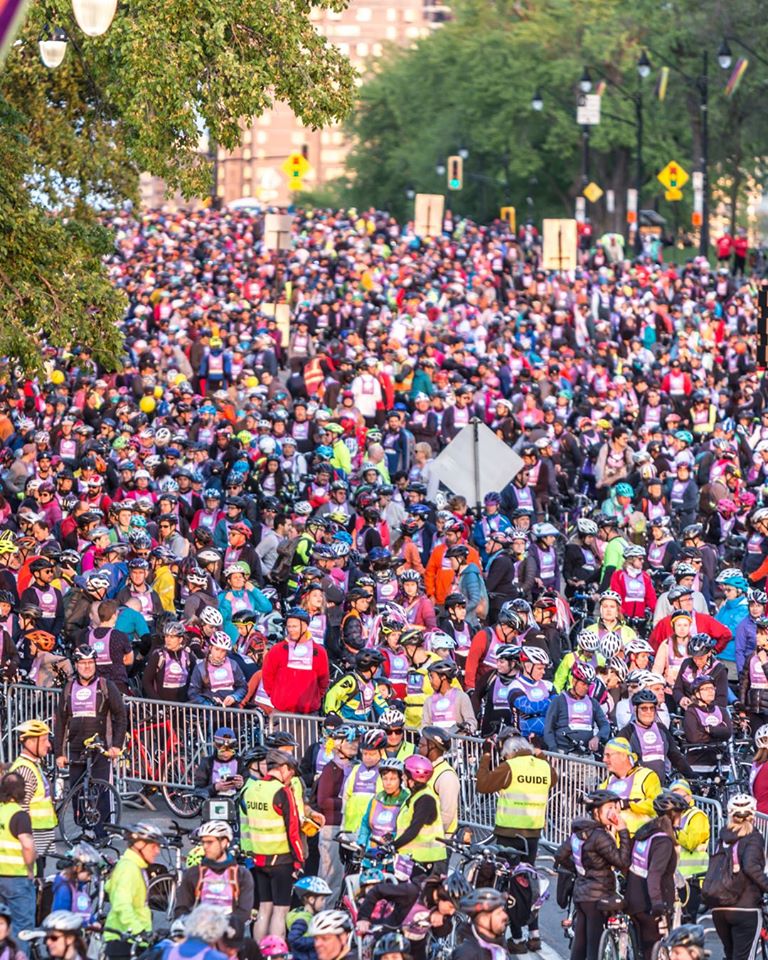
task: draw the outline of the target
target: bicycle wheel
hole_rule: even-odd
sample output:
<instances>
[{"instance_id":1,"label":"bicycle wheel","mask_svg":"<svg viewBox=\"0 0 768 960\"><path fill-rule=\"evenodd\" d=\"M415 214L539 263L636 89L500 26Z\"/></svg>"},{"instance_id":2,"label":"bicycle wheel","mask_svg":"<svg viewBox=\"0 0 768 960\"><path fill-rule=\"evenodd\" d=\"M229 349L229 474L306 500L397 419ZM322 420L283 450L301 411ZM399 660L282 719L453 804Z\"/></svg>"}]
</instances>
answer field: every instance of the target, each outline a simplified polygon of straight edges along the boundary
<instances>
[{"instance_id":1,"label":"bicycle wheel","mask_svg":"<svg viewBox=\"0 0 768 960\"><path fill-rule=\"evenodd\" d=\"M80 781L69 792L57 810L60 834L63 840L71 844L77 841L83 835L99 837L104 835L104 827L106 823L119 824L122 806L118 791L111 783L97 778L92 778L87 781Z\"/></svg>"},{"instance_id":2,"label":"bicycle wheel","mask_svg":"<svg viewBox=\"0 0 768 960\"><path fill-rule=\"evenodd\" d=\"M625 958L621 958L616 937L610 929L604 929L601 937L597 953L598 960L625 960Z\"/></svg>"},{"instance_id":3,"label":"bicycle wheel","mask_svg":"<svg viewBox=\"0 0 768 960\"><path fill-rule=\"evenodd\" d=\"M199 816L204 802L204 798L195 794L191 788L183 788L171 786L164 784L162 788L162 794L171 812L181 819L191 819ZM179 756L172 759L165 769L163 780L174 782L183 782L186 778L185 772L186 768L185 763Z\"/></svg>"},{"instance_id":4,"label":"bicycle wheel","mask_svg":"<svg viewBox=\"0 0 768 960\"><path fill-rule=\"evenodd\" d=\"M148 906L152 912L153 922L153 929L157 929L168 923L172 918L176 902L177 890L176 877L171 874L160 874L151 880L147 888Z\"/></svg>"}]
</instances>

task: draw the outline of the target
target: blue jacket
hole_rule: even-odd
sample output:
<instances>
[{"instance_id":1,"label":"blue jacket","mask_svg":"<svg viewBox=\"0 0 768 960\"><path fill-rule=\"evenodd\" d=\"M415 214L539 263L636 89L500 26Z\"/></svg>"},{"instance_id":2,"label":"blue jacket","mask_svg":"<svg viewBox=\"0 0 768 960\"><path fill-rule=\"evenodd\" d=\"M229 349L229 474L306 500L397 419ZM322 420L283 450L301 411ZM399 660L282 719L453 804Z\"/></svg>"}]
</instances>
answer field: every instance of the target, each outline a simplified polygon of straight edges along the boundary
<instances>
[{"instance_id":1,"label":"blue jacket","mask_svg":"<svg viewBox=\"0 0 768 960\"><path fill-rule=\"evenodd\" d=\"M715 619L729 628L735 637L738 626L749 614L746 596L742 594L737 598L725 601L715 615ZM734 662L736 657L736 648L735 639L731 639L719 655L719 659Z\"/></svg>"},{"instance_id":2,"label":"blue jacket","mask_svg":"<svg viewBox=\"0 0 768 960\"><path fill-rule=\"evenodd\" d=\"M744 667L749 656L756 649L756 624L754 619L748 615L738 624L735 636L735 660L738 672L740 675Z\"/></svg>"}]
</instances>

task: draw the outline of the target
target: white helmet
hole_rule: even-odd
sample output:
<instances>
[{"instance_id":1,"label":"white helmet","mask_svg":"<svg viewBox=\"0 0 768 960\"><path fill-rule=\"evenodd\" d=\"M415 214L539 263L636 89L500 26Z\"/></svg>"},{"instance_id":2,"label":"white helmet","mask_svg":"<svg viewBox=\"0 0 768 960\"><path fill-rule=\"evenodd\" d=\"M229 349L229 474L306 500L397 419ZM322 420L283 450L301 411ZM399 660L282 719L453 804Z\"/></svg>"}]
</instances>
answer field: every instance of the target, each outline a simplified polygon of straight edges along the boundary
<instances>
[{"instance_id":1,"label":"white helmet","mask_svg":"<svg viewBox=\"0 0 768 960\"><path fill-rule=\"evenodd\" d=\"M159 445L163 445L168 444L171 440L171 431L166 427L160 427L155 433L155 442Z\"/></svg>"},{"instance_id":2,"label":"white helmet","mask_svg":"<svg viewBox=\"0 0 768 960\"><path fill-rule=\"evenodd\" d=\"M208 582L208 575L202 570L198 568L194 568L187 573L187 582L200 586L205 586Z\"/></svg>"},{"instance_id":3,"label":"white helmet","mask_svg":"<svg viewBox=\"0 0 768 960\"><path fill-rule=\"evenodd\" d=\"M597 651L599 644L599 637L597 631L592 631L584 630L579 633L577 637L577 647L586 652L593 652Z\"/></svg>"},{"instance_id":4,"label":"white helmet","mask_svg":"<svg viewBox=\"0 0 768 960\"><path fill-rule=\"evenodd\" d=\"M429 649L434 650L441 649L450 650L454 649L456 645L455 640L443 631L436 629L429 632L426 637Z\"/></svg>"},{"instance_id":5,"label":"white helmet","mask_svg":"<svg viewBox=\"0 0 768 960\"><path fill-rule=\"evenodd\" d=\"M661 675L652 671L648 672L648 676L645 680L646 685L650 686L662 684L665 684L666 682L665 678Z\"/></svg>"},{"instance_id":6,"label":"white helmet","mask_svg":"<svg viewBox=\"0 0 768 960\"><path fill-rule=\"evenodd\" d=\"M210 626L219 627L223 626L223 617L219 610L212 606L205 606L199 614L199 618L202 623Z\"/></svg>"},{"instance_id":7,"label":"white helmet","mask_svg":"<svg viewBox=\"0 0 768 960\"><path fill-rule=\"evenodd\" d=\"M197 832L200 838L205 837L227 838L230 842L233 840L233 830L228 822L220 820L212 820L202 824Z\"/></svg>"},{"instance_id":8,"label":"white helmet","mask_svg":"<svg viewBox=\"0 0 768 960\"><path fill-rule=\"evenodd\" d=\"M212 636L210 640L210 644L212 648L228 651L232 650L232 641L228 634L218 629Z\"/></svg>"},{"instance_id":9,"label":"white helmet","mask_svg":"<svg viewBox=\"0 0 768 960\"><path fill-rule=\"evenodd\" d=\"M622 647L622 640L619 634L615 632L609 632L599 639L599 649L601 654L607 659L616 655Z\"/></svg>"},{"instance_id":10,"label":"white helmet","mask_svg":"<svg viewBox=\"0 0 768 960\"><path fill-rule=\"evenodd\" d=\"M598 533L598 527L596 523L588 518L579 518L577 521L577 528L579 533L585 536L589 535L596 536Z\"/></svg>"},{"instance_id":11,"label":"white helmet","mask_svg":"<svg viewBox=\"0 0 768 960\"><path fill-rule=\"evenodd\" d=\"M269 436L265 436L260 439L258 444L260 452L265 455L269 455L275 452L277 445L275 439Z\"/></svg>"},{"instance_id":12,"label":"white helmet","mask_svg":"<svg viewBox=\"0 0 768 960\"><path fill-rule=\"evenodd\" d=\"M764 724L758 728L755 734L755 742L758 749L762 749L768 747L768 724Z\"/></svg>"},{"instance_id":13,"label":"white helmet","mask_svg":"<svg viewBox=\"0 0 768 960\"><path fill-rule=\"evenodd\" d=\"M521 649L521 662L529 662L533 664L541 664L547 666L551 663L550 658L547 652L539 647L523 645Z\"/></svg>"},{"instance_id":14,"label":"white helmet","mask_svg":"<svg viewBox=\"0 0 768 960\"><path fill-rule=\"evenodd\" d=\"M730 798L727 805L727 813L729 818L740 819L746 819L753 816L756 813L757 807L756 799L750 795L742 793Z\"/></svg>"},{"instance_id":15,"label":"white helmet","mask_svg":"<svg viewBox=\"0 0 768 960\"><path fill-rule=\"evenodd\" d=\"M628 641L625 645L625 652L629 654L653 653L653 647L645 640L640 638L636 638Z\"/></svg>"},{"instance_id":16,"label":"white helmet","mask_svg":"<svg viewBox=\"0 0 768 960\"><path fill-rule=\"evenodd\" d=\"M350 917L346 912L339 910L323 910L312 917L306 934L311 937L330 934L343 935L351 932L352 928L352 922Z\"/></svg>"},{"instance_id":17,"label":"white helmet","mask_svg":"<svg viewBox=\"0 0 768 960\"><path fill-rule=\"evenodd\" d=\"M742 571L737 568L730 567L723 570L716 578L716 583L722 583L726 580L732 577L739 577L743 576Z\"/></svg>"},{"instance_id":18,"label":"white helmet","mask_svg":"<svg viewBox=\"0 0 768 960\"><path fill-rule=\"evenodd\" d=\"M600 604L605 600L610 600L614 601L618 604L621 605L622 600L621 596L618 592L609 589L605 591L600 594L599 598Z\"/></svg>"},{"instance_id":19,"label":"white helmet","mask_svg":"<svg viewBox=\"0 0 768 960\"><path fill-rule=\"evenodd\" d=\"M393 707L388 707L381 715L378 722L380 727L403 727L405 723L405 716L403 712Z\"/></svg>"}]
</instances>

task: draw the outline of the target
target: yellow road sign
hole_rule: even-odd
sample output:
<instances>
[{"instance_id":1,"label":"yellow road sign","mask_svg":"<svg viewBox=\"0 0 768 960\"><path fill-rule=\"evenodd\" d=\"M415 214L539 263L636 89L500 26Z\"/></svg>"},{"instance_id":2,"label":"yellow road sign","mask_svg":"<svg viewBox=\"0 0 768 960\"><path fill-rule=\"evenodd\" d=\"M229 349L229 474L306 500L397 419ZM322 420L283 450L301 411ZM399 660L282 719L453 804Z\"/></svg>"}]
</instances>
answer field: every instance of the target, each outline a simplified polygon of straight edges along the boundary
<instances>
[{"instance_id":1,"label":"yellow road sign","mask_svg":"<svg viewBox=\"0 0 768 960\"><path fill-rule=\"evenodd\" d=\"M301 181L311 167L307 159L299 152L292 152L282 166L283 172L288 176L289 182L289 189L294 190L301 189Z\"/></svg>"},{"instance_id":2,"label":"yellow road sign","mask_svg":"<svg viewBox=\"0 0 768 960\"><path fill-rule=\"evenodd\" d=\"M591 182L582 190L583 196L592 203L596 203L603 195L603 190L595 182Z\"/></svg>"},{"instance_id":3,"label":"yellow road sign","mask_svg":"<svg viewBox=\"0 0 768 960\"><path fill-rule=\"evenodd\" d=\"M502 207L500 211L500 217L508 223L511 232L514 233L516 229L516 209L512 206L505 207Z\"/></svg>"},{"instance_id":4,"label":"yellow road sign","mask_svg":"<svg viewBox=\"0 0 768 960\"><path fill-rule=\"evenodd\" d=\"M683 194L681 190L677 188L672 188L664 192L666 201L679 201L683 199Z\"/></svg>"},{"instance_id":5,"label":"yellow road sign","mask_svg":"<svg viewBox=\"0 0 768 960\"><path fill-rule=\"evenodd\" d=\"M679 190L686 184L689 179L689 175L679 164L674 161L670 161L657 176L662 185L666 187L668 191Z\"/></svg>"}]
</instances>

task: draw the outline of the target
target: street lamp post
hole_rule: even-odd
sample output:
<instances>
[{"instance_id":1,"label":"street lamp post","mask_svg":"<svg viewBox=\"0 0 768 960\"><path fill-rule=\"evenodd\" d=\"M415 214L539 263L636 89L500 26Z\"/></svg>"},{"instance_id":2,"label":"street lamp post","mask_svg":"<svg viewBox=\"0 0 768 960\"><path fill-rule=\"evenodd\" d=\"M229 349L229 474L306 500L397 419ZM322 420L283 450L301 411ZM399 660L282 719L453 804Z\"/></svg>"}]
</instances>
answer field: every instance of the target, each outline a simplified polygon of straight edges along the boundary
<instances>
[{"instance_id":1,"label":"street lamp post","mask_svg":"<svg viewBox=\"0 0 768 960\"><path fill-rule=\"evenodd\" d=\"M636 125L636 161L635 186L637 198L638 219L636 225L634 242L636 253L640 254L642 250L642 240L640 231L639 212L642 208L641 199L641 192L644 179L643 156L644 117L643 112L643 91L642 82L650 74L651 64L646 51L643 50L637 64L637 91L634 98Z\"/></svg>"},{"instance_id":2,"label":"street lamp post","mask_svg":"<svg viewBox=\"0 0 768 960\"><path fill-rule=\"evenodd\" d=\"M700 233L700 254L707 257L709 249L709 146L708 123L708 52L705 48L702 55L702 72L697 84L700 97L701 137L701 146L700 167L702 174L702 223Z\"/></svg>"},{"instance_id":3,"label":"street lamp post","mask_svg":"<svg viewBox=\"0 0 768 960\"><path fill-rule=\"evenodd\" d=\"M588 123L582 126L582 187L584 187L589 183L590 177L590 128ZM592 81L589 69L585 66L581 77L579 81L579 87L582 93L586 95L592 90Z\"/></svg>"}]
</instances>

